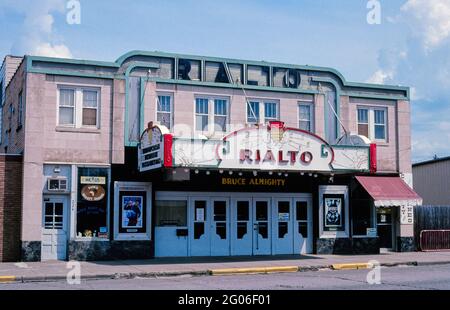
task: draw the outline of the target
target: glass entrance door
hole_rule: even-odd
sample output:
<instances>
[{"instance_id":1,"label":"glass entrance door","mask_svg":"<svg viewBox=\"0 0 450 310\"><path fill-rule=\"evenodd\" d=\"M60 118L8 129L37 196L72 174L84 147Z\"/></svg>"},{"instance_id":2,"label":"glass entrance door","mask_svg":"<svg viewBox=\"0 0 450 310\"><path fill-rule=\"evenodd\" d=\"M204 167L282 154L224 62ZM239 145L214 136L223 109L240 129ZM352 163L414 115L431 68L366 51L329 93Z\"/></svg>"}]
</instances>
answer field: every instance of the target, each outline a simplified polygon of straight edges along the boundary
<instances>
[{"instance_id":1,"label":"glass entrance door","mask_svg":"<svg viewBox=\"0 0 450 310\"><path fill-rule=\"evenodd\" d=\"M232 205L231 236L232 237L231 244L231 255L253 255L253 222L251 217L252 213L252 199L232 199Z\"/></svg>"},{"instance_id":2,"label":"glass entrance door","mask_svg":"<svg viewBox=\"0 0 450 310\"><path fill-rule=\"evenodd\" d=\"M293 220L292 199L290 198L285 198L283 199L274 199L273 211L274 211L272 216L273 220L272 234L273 244L273 254L294 254L294 245L292 224Z\"/></svg>"},{"instance_id":3,"label":"glass entrance door","mask_svg":"<svg viewBox=\"0 0 450 310\"><path fill-rule=\"evenodd\" d=\"M270 226L271 222L270 220L271 216L270 207L270 199L258 198L254 198L253 203L253 255L271 255L271 233Z\"/></svg>"},{"instance_id":4,"label":"glass entrance door","mask_svg":"<svg viewBox=\"0 0 450 310\"><path fill-rule=\"evenodd\" d=\"M211 256L226 256L230 255L230 242L229 219L229 212L228 199L224 198L212 198L212 212L211 239Z\"/></svg>"},{"instance_id":5,"label":"glass entrance door","mask_svg":"<svg viewBox=\"0 0 450 310\"><path fill-rule=\"evenodd\" d=\"M392 208L377 208L377 231L380 243L380 248L391 249L393 248L393 212Z\"/></svg>"},{"instance_id":6,"label":"glass entrance door","mask_svg":"<svg viewBox=\"0 0 450 310\"><path fill-rule=\"evenodd\" d=\"M210 221L209 219L210 211L208 207L209 203L209 200L201 198L192 198L190 201L190 216L191 220L190 231L191 231L189 240L190 256L211 256L210 237Z\"/></svg>"}]
</instances>

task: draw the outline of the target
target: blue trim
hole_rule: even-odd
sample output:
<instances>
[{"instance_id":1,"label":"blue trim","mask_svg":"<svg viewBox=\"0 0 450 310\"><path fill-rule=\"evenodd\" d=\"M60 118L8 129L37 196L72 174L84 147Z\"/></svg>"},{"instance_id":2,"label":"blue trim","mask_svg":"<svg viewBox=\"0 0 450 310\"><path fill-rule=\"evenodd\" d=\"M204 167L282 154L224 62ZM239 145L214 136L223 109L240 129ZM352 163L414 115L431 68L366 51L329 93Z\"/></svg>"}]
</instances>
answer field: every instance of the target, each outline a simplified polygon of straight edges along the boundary
<instances>
[{"instance_id":1,"label":"blue trim","mask_svg":"<svg viewBox=\"0 0 450 310\"><path fill-rule=\"evenodd\" d=\"M341 129L341 126L338 118L340 118L340 102L341 90L340 85L337 84L334 80L330 78L325 78L313 77L310 79L314 82L323 83L328 83L333 85L335 89L336 96L335 100L336 106L335 108L337 116L338 117L334 116L336 119L336 137L333 138L336 139L340 136ZM329 100L326 100L325 104L327 104ZM326 125L326 120L325 122L325 127ZM325 132L325 137L326 135L326 130Z\"/></svg>"}]
</instances>

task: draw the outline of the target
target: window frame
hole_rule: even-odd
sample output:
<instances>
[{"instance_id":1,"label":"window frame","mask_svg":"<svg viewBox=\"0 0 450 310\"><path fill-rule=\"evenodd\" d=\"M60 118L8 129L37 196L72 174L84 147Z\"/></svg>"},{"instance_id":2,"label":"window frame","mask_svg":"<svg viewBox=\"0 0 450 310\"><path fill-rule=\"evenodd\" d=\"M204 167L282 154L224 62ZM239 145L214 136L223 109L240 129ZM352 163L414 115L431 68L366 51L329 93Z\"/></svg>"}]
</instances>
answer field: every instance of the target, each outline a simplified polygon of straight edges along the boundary
<instances>
[{"instance_id":1,"label":"window frame","mask_svg":"<svg viewBox=\"0 0 450 310\"><path fill-rule=\"evenodd\" d=\"M314 133L315 131L315 126L314 117L315 119L314 110L314 106L313 102L309 101L306 101L298 100L297 107L297 124L299 129L304 130L300 128L300 122L303 121L307 121L305 120L300 118L300 107L303 106L308 106L310 115L309 123L310 130L309 131L310 133Z\"/></svg>"},{"instance_id":2,"label":"window frame","mask_svg":"<svg viewBox=\"0 0 450 310\"><path fill-rule=\"evenodd\" d=\"M101 89L99 88L85 86L67 85L58 85L57 90L57 102L56 125L57 127L78 129L82 128L91 129L100 129L101 125L100 123L101 119L100 115L101 113ZM60 109L61 105L60 94L61 90L72 90L74 93L73 118L73 124L60 124ZM96 92L97 96L96 121L96 125L83 125L83 108L84 102L83 98L84 94L83 91L89 91ZM68 108L71 106L62 106Z\"/></svg>"},{"instance_id":3,"label":"window frame","mask_svg":"<svg viewBox=\"0 0 450 310\"><path fill-rule=\"evenodd\" d=\"M100 106L100 102L99 91L93 89L87 88L82 88L81 91L82 95L81 102L81 127L86 128L99 128L99 122ZM85 125L83 124L84 110L87 109L96 110L96 124L94 125ZM84 94L85 90L87 92L95 92L96 94L96 104L97 102L96 108L88 107L84 107Z\"/></svg>"},{"instance_id":4,"label":"window frame","mask_svg":"<svg viewBox=\"0 0 450 310\"><path fill-rule=\"evenodd\" d=\"M170 115L169 120L170 128L167 128L171 131L173 131L174 121L174 97L173 93L162 92L158 92L156 93L155 104L155 118L156 122L158 119L158 114L161 113L168 114ZM169 97L170 99L170 112L160 111L158 111L159 97Z\"/></svg>"},{"instance_id":5,"label":"window frame","mask_svg":"<svg viewBox=\"0 0 450 310\"><path fill-rule=\"evenodd\" d=\"M24 106L23 97L23 91L22 89L19 93L18 98L18 117L17 130L19 130L23 125L23 110Z\"/></svg>"},{"instance_id":6,"label":"window frame","mask_svg":"<svg viewBox=\"0 0 450 310\"><path fill-rule=\"evenodd\" d=\"M388 107L382 106L375 106L357 105L356 110L356 123L358 136L360 134L359 131L359 110L368 110L368 137L371 141L375 142L384 143L389 143L388 115ZM378 125L383 125L383 124L375 124L375 111L384 111L384 132L385 139L377 139L375 136L375 126ZM365 125L367 123L360 123Z\"/></svg>"},{"instance_id":7,"label":"window frame","mask_svg":"<svg viewBox=\"0 0 450 310\"><path fill-rule=\"evenodd\" d=\"M229 128L230 120L231 101L229 97L222 96L208 95L196 94L194 97L194 107L193 111L194 125L194 129L195 133L202 134L225 134ZM208 123L207 130L197 130L197 115L201 115L205 116L207 114L201 113L197 113L196 104L197 106L197 99L202 99L207 100L208 111L207 116L208 114ZM221 114L217 116L226 116L225 126L224 130L217 130L215 120L216 115L215 106L215 100L224 100L226 103L226 115ZM213 124L213 126L210 125Z\"/></svg>"},{"instance_id":8,"label":"window frame","mask_svg":"<svg viewBox=\"0 0 450 310\"><path fill-rule=\"evenodd\" d=\"M271 121L279 121L280 119L280 100L268 99L255 98L251 98L246 100L246 123L247 125L254 124L266 124ZM250 103L258 103L259 112L259 116L257 122L249 122L249 111ZM276 118L267 118L266 115L266 103L276 104L276 109L275 109L277 114Z\"/></svg>"}]
</instances>

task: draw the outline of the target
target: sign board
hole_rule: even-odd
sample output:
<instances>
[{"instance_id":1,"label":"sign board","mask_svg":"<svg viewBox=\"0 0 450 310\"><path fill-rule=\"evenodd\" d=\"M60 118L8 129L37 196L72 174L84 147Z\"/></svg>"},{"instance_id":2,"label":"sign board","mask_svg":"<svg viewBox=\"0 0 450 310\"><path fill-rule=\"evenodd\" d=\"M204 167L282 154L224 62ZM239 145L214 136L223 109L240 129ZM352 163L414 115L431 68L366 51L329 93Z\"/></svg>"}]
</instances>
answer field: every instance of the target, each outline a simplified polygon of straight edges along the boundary
<instances>
[{"instance_id":1,"label":"sign board","mask_svg":"<svg viewBox=\"0 0 450 310\"><path fill-rule=\"evenodd\" d=\"M106 184L106 179L105 177L89 176L81 176L80 179L80 184L98 184L102 185Z\"/></svg>"},{"instance_id":2,"label":"sign board","mask_svg":"<svg viewBox=\"0 0 450 310\"><path fill-rule=\"evenodd\" d=\"M290 214L288 213L278 213L278 220L281 221L289 221L290 217Z\"/></svg>"},{"instance_id":3,"label":"sign board","mask_svg":"<svg viewBox=\"0 0 450 310\"><path fill-rule=\"evenodd\" d=\"M414 224L414 207L410 206L401 206L400 209L400 223L403 224L410 225Z\"/></svg>"},{"instance_id":4,"label":"sign board","mask_svg":"<svg viewBox=\"0 0 450 310\"><path fill-rule=\"evenodd\" d=\"M139 171L142 172L160 168L163 166L164 149L163 136L166 133L168 133L168 129L164 126L154 125L151 121L146 129L141 136L140 141L138 148L138 161Z\"/></svg>"},{"instance_id":5,"label":"sign board","mask_svg":"<svg viewBox=\"0 0 450 310\"><path fill-rule=\"evenodd\" d=\"M377 228L368 228L367 227L366 232L367 237L377 237Z\"/></svg>"},{"instance_id":6,"label":"sign board","mask_svg":"<svg viewBox=\"0 0 450 310\"><path fill-rule=\"evenodd\" d=\"M275 121L265 125L258 125L251 127L246 127L228 134L222 139L209 139L174 137L166 144L169 131L163 126L153 126L152 122L141 137L139 148L139 168L141 172L163 167L181 167L265 171L294 171L317 172L352 171L370 171L370 146L348 146L342 145L332 146L315 134L295 128L286 127L283 122Z\"/></svg>"}]
</instances>

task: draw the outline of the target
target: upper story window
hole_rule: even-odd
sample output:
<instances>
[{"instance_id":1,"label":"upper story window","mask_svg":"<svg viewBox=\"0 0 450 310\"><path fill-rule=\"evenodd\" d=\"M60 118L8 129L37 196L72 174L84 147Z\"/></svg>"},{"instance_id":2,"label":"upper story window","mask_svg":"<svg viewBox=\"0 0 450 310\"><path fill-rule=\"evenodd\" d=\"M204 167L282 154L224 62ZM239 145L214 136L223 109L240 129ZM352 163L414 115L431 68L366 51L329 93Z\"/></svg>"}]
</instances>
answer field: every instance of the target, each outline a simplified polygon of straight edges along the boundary
<instances>
[{"instance_id":1,"label":"upper story window","mask_svg":"<svg viewBox=\"0 0 450 310\"><path fill-rule=\"evenodd\" d=\"M229 102L227 99L217 98L199 97L195 99L195 125L196 131L210 131L212 130L222 132L226 132L229 116ZM213 127L209 125L213 123Z\"/></svg>"},{"instance_id":2,"label":"upper story window","mask_svg":"<svg viewBox=\"0 0 450 310\"><path fill-rule=\"evenodd\" d=\"M365 136L372 140L386 141L387 133L387 110L384 108L378 108L360 107L357 109L358 125L358 134Z\"/></svg>"},{"instance_id":3,"label":"upper story window","mask_svg":"<svg viewBox=\"0 0 450 310\"><path fill-rule=\"evenodd\" d=\"M173 112L172 96L170 95L158 95L157 98L157 121L162 125L170 129L172 128L173 118Z\"/></svg>"},{"instance_id":4,"label":"upper story window","mask_svg":"<svg viewBox=\"0 0 450 310\"><path fill-rule=\"evenodd\" d=\"M278 102L270 101L249 100L251 101L247 101L247 123L252 124L266 123L270 121L274 121L279 120L279 107Z\"/></svg>"},{"instance_id":5,"label":"upper story window","mask_svg":"<svg viewBox=\"0 0 450 310\"><path fill-rule=\"evenodd\" d=\"M19 94L18 99L18 128L20 128L23 124L23 92L22 90Z\"/></svg>"},{"instance_id":6,"label":"upper story window","mask_svg":"<svg viewBox=\"0 0 450 310\"><path fill-rule=\"evenodd\" d=\"M299 129L311 132L313 131L313 113L312 108L313 108L312 104L306 103L299 103L298 108Z\"/></svg>"},{"instance_id":7,"label":"upper story window","mask_svg":"<svg viewBox=\"0 0 450 310\"><path fill-rule=\"evenodd\" d=\"M58 125L65 126L69 126L78 128L83 127L94 127L99 128L99 93L97 90L80 88L61 87L63 88L59 88L58 105L59 112L58 113Z\"/></svg>"}]
</instances>

